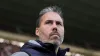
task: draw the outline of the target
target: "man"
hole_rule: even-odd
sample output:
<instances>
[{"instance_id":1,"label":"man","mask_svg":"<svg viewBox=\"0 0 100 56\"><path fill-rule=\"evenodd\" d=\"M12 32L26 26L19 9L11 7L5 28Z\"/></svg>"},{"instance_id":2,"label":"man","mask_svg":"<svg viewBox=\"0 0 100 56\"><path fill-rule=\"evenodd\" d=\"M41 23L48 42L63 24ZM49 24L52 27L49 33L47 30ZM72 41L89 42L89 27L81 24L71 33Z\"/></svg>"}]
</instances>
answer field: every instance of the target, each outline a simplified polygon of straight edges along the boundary
<instances>
[{"instance_id":1,"label":"man","mask_svg":"<svg viewBox=\"0 0 100 56\"><path fill-rule=\"evenodd\" d=\"M63 50L60 48L58 47L62 44L64 37L64 22L62 21L64 21L62 17L62 13L59 7L55 6L50 6L52 7L47 7L45 8L41 11L40 12L39 16L40 16L38 20L37 21L35 34L39 37L39 40L31 40L24 44L20 51L21 52L17 52L13 54L11 55L13 56L65 56L65 54L67 50L68 49Z\"/></svg>"}]
</instances>

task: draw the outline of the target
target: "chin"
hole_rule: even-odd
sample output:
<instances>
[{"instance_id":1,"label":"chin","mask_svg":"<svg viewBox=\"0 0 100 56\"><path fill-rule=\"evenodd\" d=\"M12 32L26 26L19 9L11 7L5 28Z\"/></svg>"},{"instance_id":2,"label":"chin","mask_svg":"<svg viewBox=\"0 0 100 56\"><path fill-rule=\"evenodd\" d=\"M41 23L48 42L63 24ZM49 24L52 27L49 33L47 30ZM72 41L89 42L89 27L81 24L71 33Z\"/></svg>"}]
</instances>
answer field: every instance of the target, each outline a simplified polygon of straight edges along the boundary
<instances>
[{"instance_id":1,"label":"chin","mask_svg":"<svg viewBox=\"0 0 100 56\"><path fill-rule=\"evenodd\" d=\"M62 43L60 41L54 40L52 41L51 42L51 43L57 45L58 46Z\"/></svg>"}]
</instances>

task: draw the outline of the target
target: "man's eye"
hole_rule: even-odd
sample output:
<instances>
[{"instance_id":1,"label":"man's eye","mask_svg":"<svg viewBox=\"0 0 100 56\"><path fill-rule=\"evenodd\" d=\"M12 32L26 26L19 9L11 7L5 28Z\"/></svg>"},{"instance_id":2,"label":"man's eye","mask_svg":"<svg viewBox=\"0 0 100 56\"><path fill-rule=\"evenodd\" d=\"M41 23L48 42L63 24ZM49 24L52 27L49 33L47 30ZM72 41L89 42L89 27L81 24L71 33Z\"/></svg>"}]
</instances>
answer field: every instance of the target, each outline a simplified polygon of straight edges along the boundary
<instances>
[{"instance_id":1,"label":"man's eye","mask_svg":"<svg viewBox=\"0 0 100 56\"><path fill-rule=\"evenodd\" d=\"M47 21L46 24L52 24L52 22L51 21Z\"/></svg>"},{"instance_id":2,"label":"man's eye","mask_svg":"<svg viewBox=\"0 0 100 56\"><path fill-rule=\"evenodd\" d=\"M56 22L57 25L61 25L61 26L63 25L59 22Z\"/></svg>"}]
</instances>

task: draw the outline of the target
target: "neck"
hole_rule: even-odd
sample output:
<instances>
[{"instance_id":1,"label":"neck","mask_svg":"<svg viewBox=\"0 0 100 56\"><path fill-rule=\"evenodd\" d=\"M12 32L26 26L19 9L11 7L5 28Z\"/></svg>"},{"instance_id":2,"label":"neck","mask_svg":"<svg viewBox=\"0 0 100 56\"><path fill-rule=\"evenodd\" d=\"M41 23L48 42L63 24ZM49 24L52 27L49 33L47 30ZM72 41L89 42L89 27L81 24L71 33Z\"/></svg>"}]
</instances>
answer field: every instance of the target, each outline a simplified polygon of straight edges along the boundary
<instances>
[{"instance_id":1,"label":"neck","mask_svg":"<svg viewBox=\"0 0 100 56\"><path fill-rule=\"evenodd\" d=\"M55 51L56 55L57 54L59 47L57 47Z\"/></svg>"},{"instance_id":2,"label":"neck","mask_svg":"<svg viewBox=\"0 0 100 56\"><path fill-rule=\"evenodd\" d=\"M56 53L57 54L59 47L59 46L49 43L45 43L46 46L45 47L49 50Z\"/></svg>"}]
</instances>

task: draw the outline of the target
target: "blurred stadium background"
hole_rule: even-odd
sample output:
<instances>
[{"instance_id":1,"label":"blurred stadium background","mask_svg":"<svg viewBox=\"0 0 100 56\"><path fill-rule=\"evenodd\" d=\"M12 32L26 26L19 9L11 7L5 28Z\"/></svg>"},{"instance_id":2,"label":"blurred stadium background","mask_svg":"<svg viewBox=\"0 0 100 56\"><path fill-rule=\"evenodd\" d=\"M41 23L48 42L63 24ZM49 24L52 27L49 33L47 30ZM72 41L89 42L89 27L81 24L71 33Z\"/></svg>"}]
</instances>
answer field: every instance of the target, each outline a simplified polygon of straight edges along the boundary
<instances>
[{"instance_id":1,"label":"blurred stadium background","mask_svg":"<svg viewBox=\"0 0 100 56\"><path fill-rule=\"evenodd\" d=\"M18 51L21 46L27 41L31 39L35 39L39 38L35 36L35 27L36 19L38 18L38 14L41 9L47 6L56 5L60 6L62 9L64 16L65 32L66 30L65 35L64 44L60 46L63 48L67 48L66 47L70 48L70 51L65 54L68 56L100 56L100 0L0 0L0 56L9 56L13 53Z\"/></svg>"}]
</instances>

